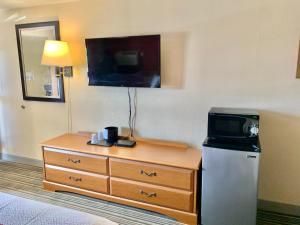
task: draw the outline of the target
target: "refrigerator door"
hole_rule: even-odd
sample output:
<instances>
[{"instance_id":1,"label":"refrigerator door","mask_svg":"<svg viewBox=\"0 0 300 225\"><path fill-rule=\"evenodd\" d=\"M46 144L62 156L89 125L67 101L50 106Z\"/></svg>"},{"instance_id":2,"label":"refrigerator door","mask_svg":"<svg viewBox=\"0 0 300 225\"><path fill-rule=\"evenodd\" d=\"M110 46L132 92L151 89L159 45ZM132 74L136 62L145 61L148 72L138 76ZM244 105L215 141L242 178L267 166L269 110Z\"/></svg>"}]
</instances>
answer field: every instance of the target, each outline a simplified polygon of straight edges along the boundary
<instances>
[{"instance_id":1,"label":"refrigerator door","mask_svg":"<svg viewBox=\"0 0 300 225\"><path fill-rule=\"evenodd\" d=\"M258 175L259 167L259 153L238 151L203 146L202 177L202 193L201 220L203 225L256 225L257 196Z\"/></svg>"}]
</instances>

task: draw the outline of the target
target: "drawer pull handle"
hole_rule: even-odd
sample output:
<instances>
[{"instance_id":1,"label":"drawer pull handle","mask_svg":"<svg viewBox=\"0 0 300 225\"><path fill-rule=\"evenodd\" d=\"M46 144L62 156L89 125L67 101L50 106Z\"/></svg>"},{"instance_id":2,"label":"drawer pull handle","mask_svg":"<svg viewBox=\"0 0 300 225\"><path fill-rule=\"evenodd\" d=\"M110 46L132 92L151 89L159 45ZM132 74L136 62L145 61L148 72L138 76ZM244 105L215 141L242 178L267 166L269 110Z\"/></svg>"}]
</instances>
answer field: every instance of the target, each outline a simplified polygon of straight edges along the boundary
<instances>
[{"instance_id":1,"label":"drawer pull handle","mask_svg":"<svg viewBox=\"0 0 300 225\"><path fill-rule=\"evenodd\" d=\"M142 174L144 174L150 177L155 176L157 176L157 173L156 172L148 173L146 171L142 170L139 172Z\"/></svg>"},{"instance_id":2,"label":"drawer pull handle","mask_svg":"<svg viewBox=\"0 0 300 225\"><path fill-rule=\"evenodd\" d=\"M142 190L140 190L140 194L145 195L147 197L151 197L149 198L153 197L157 197L157 194L155 193L148 193Z\"/></svg>"},{"instance_id":3,"label":"drawer pull handle","mask_svg":"<svg viewBox=\"0 0 300 225\"><path fill-rule=\"evenodd\" d=\"M68 162L71 162L75 164L82 162L79 160L74 160L70 158L68 158Z\"/></svg>"},{"instance_id":4,"label":"drawer pull handle","mask_svg":"<svg viewBox=\"0 0 300 225\"><path fill-rule=\"evenodd\" d=\"M77 182L81 182L83 180L81 178L77 178L75 177L69 176L69 179L74 181Z\"/></svg>"}]
</instances>

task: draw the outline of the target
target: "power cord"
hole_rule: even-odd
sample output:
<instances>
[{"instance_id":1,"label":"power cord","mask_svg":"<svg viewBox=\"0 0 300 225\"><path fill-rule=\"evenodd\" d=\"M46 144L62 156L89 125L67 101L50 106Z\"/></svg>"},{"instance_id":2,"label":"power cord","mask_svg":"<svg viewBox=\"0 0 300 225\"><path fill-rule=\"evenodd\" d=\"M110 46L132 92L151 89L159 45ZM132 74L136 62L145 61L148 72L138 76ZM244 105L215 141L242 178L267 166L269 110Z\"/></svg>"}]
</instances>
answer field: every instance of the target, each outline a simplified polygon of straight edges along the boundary
<instances>
[{"instance_id":1,"label":"power cord","mask_svg":"<svg viewBox=\"0 0 300 225\"><path fill-rule=\"evenodd\" d=\"M135 129L136 125L137 107L137 90L138 89L134 88L134 95L132 100L131 94L130 87L128 87L128 92L129 110L129 116L128 123L130 131L129 135L129 139L135 139L134 134Z\"/></svg>"},{"instance_id":2,"label":"power cord","mask_svg":"<svg viewBox=\"0 0 300 225\"><path fill-rule=\"evenodd\" d=\"M68 109L68 116L67 114L68 120L68 133L72 133L72 113L71 98L71 86L70 88L71 84L70 77L67 77L68 83L68 88L67 93L68 91L68 101L67 105Z\"/></svg>"}]
</instances>

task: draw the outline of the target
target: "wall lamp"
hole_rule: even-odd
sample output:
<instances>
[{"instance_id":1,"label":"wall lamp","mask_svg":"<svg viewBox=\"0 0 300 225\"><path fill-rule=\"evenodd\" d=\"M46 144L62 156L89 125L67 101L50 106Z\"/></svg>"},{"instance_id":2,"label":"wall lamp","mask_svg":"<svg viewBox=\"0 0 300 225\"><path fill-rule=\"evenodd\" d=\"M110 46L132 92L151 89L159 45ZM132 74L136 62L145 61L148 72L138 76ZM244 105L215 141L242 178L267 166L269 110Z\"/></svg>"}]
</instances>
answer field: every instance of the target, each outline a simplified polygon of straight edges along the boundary
<instances>
[{"instance_id":1,"label":"wall lamp","mask_svg":"<svg viewBox=\"0 0 300 225\"><path fill-rule=\"evenodd\" d=\"M52 40L46 40L45 43L42 58L41 64L44 65L51 66L55 66L60 68L58 73L57 71L57 76L63 75L66 77L73 77L72 61L68 43L67 42Z\"/></svg>"}]
</instances>

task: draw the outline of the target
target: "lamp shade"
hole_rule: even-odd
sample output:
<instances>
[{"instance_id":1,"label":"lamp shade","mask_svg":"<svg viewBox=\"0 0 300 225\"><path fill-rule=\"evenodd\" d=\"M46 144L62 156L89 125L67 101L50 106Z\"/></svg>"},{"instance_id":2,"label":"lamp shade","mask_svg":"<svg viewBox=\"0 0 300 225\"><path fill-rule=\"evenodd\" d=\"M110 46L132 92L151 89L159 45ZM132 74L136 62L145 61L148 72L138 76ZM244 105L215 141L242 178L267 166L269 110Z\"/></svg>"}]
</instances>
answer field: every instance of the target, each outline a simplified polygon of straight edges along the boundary
<instances>
[{"instance_id":1,"label":"lamp shade","mask_svg":"<svg viewBox=\"0 0 300 225\"><path fill-rule=\"evenodd\" d=\"M44 65L61 67L72 66L72 62L68 44L67 42L52 40L46 40L45 42L43 54L41 63Z\"/></svg>"}]
</instances>

